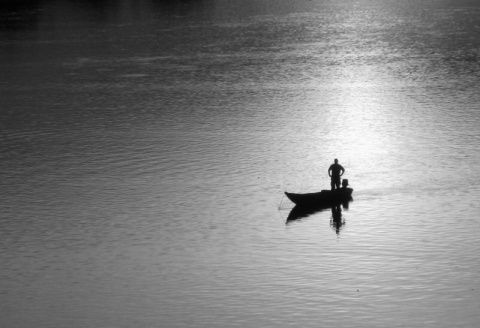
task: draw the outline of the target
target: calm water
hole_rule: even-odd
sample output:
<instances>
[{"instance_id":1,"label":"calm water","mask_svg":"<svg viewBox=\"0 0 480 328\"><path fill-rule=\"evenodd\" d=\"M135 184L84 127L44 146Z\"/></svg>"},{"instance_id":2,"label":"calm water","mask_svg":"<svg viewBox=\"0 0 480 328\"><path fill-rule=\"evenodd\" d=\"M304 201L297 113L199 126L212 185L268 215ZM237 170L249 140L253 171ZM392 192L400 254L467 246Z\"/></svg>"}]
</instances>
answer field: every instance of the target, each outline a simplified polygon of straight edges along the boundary
<instances>
[{"instance_id":1,"label":"calm water","mask_svg":"<svg viewBox=\"0 0 480 328\"><path fill-rule=\"evenodd\" d=\"M480 189L480 4L475 1L410 0L310 1L39 1L3 1L0 12L0 266L0 327L477 327L480 323L480 206L478 200ZM338 157L354 190L354 199L338 224L327 210L286 222L292 206L282 192L311 192L329 187L327 168Z\"/></svg>"}]
</instances>

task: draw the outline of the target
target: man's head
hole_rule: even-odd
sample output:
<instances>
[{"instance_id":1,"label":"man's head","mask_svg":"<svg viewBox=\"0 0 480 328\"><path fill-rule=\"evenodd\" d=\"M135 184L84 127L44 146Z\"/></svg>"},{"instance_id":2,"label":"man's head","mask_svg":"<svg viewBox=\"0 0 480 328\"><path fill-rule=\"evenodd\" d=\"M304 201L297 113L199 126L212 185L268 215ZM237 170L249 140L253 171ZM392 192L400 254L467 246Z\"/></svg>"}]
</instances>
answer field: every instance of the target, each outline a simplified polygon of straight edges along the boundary
<instances>
[{"instance_id":1,"label":"man's head","mask_svg":"<svg viewBox=\"0 0 480 328\"><path fill-rule=\"evenodd\" d=\"M338 159L334 159L335 164L338 164Z\"/></svg>"}]
</instances>

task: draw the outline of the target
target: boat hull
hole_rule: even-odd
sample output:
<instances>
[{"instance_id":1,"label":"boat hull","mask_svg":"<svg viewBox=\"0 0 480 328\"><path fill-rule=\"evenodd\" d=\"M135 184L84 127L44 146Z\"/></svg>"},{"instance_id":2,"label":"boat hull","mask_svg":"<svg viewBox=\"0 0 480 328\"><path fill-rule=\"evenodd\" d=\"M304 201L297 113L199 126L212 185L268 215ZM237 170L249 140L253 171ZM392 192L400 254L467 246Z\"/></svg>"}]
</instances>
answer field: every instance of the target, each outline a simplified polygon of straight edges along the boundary
<instances>
[{"instance_id":1,"label":"boat hull","mask_svg":"<svg viewBox=\"0 0 480 328\"><path fill-rule=\"evenodd\" d=\"M328 190L323 190L320 192L314 193L300 194L285 192L285 194L292 202L298 206L321 207L326 207L333 206L345 202L352 201L353 188L342 188L334 191Z\"/></svg>"}]
</instances>

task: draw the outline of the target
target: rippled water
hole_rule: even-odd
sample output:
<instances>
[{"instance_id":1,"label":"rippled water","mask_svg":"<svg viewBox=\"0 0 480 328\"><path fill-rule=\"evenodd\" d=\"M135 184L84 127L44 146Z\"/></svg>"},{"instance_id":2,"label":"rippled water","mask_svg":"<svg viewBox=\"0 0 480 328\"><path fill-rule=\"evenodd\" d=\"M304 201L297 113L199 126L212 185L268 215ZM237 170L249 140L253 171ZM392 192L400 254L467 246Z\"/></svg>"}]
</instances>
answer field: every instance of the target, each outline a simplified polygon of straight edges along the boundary
<instances>
[{"instance_id":1,"label":"rippled water","mask_svg":"<svg viewBox=\"0 0 480 328\"><path fill-rule=\"evenodd\" d=\"M475 1L247 1L84 2L7 2L0 12L0 118L1 127L0 206L0 325L7 327L319 327L476 327L480 321L479 215L480 171L480 93L480 7ZM327 167L338 157L354 190L354 201L344 210L339 224L328 209L287 222L292 204L282 196L284 191L310 192L329 187Z\"/></svg>"}]
</instances>

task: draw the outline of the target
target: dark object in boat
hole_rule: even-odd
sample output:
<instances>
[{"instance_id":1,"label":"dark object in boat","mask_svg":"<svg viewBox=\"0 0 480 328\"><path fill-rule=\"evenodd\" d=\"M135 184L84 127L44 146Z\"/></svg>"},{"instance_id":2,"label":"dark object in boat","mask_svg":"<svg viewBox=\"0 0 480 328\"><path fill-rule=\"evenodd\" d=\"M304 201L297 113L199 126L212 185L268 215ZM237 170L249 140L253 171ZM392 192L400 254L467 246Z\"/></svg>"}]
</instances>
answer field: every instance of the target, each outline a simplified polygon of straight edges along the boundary
<instances>
[{"instance_id":1,"label":"dark object in boat","mask_svg":"<svg viewBox=\"0 0 480 328\"><path fill-rule=\"evenodd\" d=\"M294 203L298 206L306 207L310 207L329 208L337 204L350 201L352 197L351 196L353 192L352 188L345 187L333 191L329 190L322 190L321 192L313 193L300 194L285 192L285 195Z\"/></svg>"}]
</instances>

